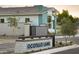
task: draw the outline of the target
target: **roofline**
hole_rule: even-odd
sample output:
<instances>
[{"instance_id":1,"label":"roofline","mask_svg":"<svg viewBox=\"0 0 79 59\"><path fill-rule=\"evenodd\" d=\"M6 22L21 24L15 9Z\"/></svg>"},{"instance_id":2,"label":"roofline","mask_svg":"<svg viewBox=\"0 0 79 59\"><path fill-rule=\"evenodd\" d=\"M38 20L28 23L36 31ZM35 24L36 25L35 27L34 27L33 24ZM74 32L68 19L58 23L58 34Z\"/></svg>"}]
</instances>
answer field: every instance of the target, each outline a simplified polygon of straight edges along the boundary
<instances>
[{"instance_id":1,"label":"roofline","mask_svg":"<svg viewBox=\"0 0 79 59\"><path fill-rule=\"evenodd\" d=\"M53 7L48 7L48 10L53 10L54 8L54 11L58 13L59 11Z\"/></svg>"},{"instance_id":2,"label":"roofline","mask_svg":"<svg viewBox=\"0 0 79 59\"><path fill-rule=\"evenodd\" d=\"M43 14L24 14L26 15L18 14L20 15L16 14L12 15L10 14L6 14L8 15L4 14L2 15L1 13L0 16L32 16L41 15Z\"/></svg>"}]
</instances>

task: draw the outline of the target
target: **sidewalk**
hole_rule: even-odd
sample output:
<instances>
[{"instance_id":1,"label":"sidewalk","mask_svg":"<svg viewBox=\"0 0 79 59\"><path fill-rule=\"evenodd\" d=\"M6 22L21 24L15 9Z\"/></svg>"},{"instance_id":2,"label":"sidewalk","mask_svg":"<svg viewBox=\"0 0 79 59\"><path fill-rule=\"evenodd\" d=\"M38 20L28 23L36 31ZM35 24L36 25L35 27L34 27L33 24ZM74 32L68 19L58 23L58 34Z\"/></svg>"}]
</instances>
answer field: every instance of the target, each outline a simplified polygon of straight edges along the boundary
<instances>
[{"instance_id":1,"label":"sidewalk","mask_svg":"<svg viewBox=\"0 0 79 59\"><path fill-rule=\"evenodd\" d=\"M79 45L75 44L74 45L63 47L51 49L47 50L34 53L31 54L49 54L59 52L71 49L76 48L78 48L79 46Z\"/></svg>"},{"instance_id":2,"label":"sidewalk","mask_svg":"<svg viewBox=\"0 0 79 59\"><path fill-rule=\"evenodd\" d=\"M64 36L55 36L56 40L58 38L64 38ZM75 37L79 37L79 34L76 34ZM74 36L70 36L72 38ZM69 36L65 36L68 37L69 37Z\"/></svg>"}]
</instances>

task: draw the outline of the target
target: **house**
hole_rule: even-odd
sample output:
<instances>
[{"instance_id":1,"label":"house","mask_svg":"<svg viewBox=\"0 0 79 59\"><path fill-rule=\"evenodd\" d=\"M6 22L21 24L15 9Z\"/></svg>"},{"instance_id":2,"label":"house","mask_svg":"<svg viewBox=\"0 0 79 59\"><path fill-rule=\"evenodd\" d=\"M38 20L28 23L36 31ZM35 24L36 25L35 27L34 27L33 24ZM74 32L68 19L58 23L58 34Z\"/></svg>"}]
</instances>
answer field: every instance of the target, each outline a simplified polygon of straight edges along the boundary
<instances>
[{"instance_id":1,"label":"house","mask_svg":"<svg viewBox=\"0 0 79 59\"><path fill-rule=\"evenodd\" d=\"M47 22L48 16L51 16L52 21L51 24L52 26L51 27L54 32L55 32L56 20L56 15L53 14L57 12L58 11L54 8L50 8L40 5L34 5L36 6L26 7L10 7L6 8L0 7L0 35L5 35L3 34L8 35L13 35L13 33L12 29L9 25L9 23L8 19L12 17L15 17L17 19L18 27L17 25L16 35L23 35L24 33L24 27L25 23L31 22L30 23L30 25L33 26L45 26L49 23Z\"/></svg>"}]
</instances>

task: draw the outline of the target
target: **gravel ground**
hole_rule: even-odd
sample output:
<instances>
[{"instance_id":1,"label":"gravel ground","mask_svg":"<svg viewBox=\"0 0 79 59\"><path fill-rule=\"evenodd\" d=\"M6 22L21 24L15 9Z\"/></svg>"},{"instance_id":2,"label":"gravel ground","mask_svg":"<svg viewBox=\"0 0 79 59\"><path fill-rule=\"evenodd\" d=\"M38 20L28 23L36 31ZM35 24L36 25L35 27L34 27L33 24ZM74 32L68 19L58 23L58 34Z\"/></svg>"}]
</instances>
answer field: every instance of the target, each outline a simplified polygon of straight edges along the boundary
<instances>
[{"instance_id":1,"label":"gravel ground","mask_svg":"<svg viewBox=\"0 0 79 59\"><path fill-rule=\"evenodd\" d=\"M0 36L0 54L5 53L13 53L15 46L15 42L17 38L13 37L6 37Z\"/></svg>"}]
</instances>

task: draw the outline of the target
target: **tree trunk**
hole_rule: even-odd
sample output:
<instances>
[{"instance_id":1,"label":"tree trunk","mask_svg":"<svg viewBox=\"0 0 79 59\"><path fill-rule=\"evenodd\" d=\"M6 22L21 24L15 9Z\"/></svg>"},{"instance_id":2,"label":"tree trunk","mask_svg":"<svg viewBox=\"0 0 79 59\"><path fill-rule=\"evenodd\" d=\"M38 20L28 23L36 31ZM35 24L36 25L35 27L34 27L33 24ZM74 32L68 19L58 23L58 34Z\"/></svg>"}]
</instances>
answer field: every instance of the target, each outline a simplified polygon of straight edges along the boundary
<instances>
[{"instance_id":1,"label":"tree trunk","mask_svg":"<svg viewBox=\"0 0 79 59\"><path fill-rule=\"evenodd\" d=\"M65 35L65 41L67 46L67 37Z\"/></svg>"}]
</instances>

